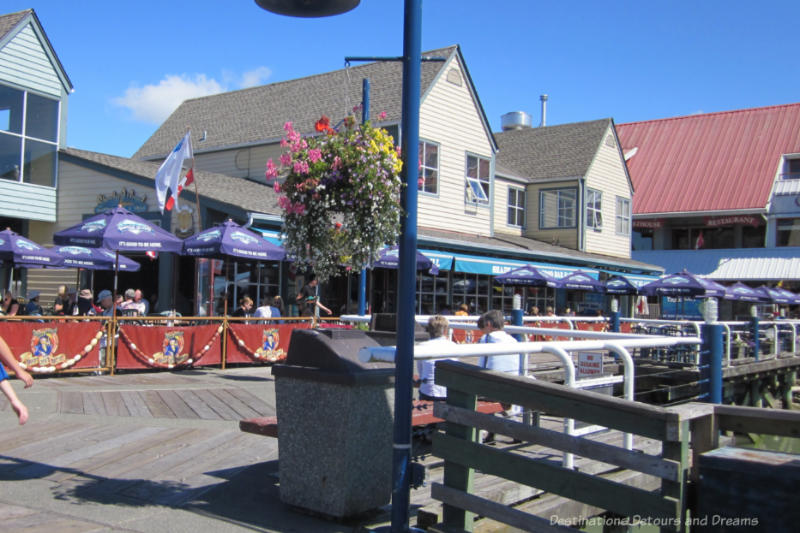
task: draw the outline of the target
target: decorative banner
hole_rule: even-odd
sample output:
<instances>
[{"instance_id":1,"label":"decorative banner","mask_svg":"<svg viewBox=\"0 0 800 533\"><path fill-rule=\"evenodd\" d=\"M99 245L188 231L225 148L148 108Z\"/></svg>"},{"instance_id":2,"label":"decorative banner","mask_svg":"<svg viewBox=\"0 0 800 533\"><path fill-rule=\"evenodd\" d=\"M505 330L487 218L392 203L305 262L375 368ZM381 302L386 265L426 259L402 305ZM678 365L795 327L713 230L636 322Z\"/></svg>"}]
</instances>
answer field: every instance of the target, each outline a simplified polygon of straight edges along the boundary
<instances>
[{"instance_id":1,"label":"decorative banner","mask_svg":"<svg viewBox=\"0 0 800 533\"><path fill-rule=\"evenodd\" d=\"M117 346L116 369L163 368L171 369L183 367L221 364L221 345L220 338L223 328L221 324L212 325L176 327L131 325L120 326L119 341Z\"/></svg>"},{"instance_id":2,"label":"decorative banner","mask_svg":"<svg viewBox=\"0 0 800 533\"><path fill-rule=\"evenodd\" d=\"M103 324L99 321L85 322L0 322L0 336L5 340L14 356L23 368L35 373L51 373L70 368L98 368L100 364L99 353L100 341L104 334Z\"/></svg>"},{"instance_id":3,"label":"decorative banner","mask_svg":"<svg viewBox=\"0 0 800 533\"><path fill-rule=\"evenodd\" d=\"M310 329L310 322L300 322L289 324L279 324L275 322L260 324L229 323L226 351L226 363L250 363L254 361L272 363L284 360L288 353L291 334L294 329Z\"/></svg>"},{"instance_id":4,"label":"decorative banner","mask_svg":"<svg viewBox=\"0 0 800 533\"><path fill-rule=\"evenodd\" d=\"M471 330L457 329L453 328L455 329L451 329L452 333L452 340L459 344L470 344L478 341L482 334L479 330Z\"/></svg>"}]
</instances>

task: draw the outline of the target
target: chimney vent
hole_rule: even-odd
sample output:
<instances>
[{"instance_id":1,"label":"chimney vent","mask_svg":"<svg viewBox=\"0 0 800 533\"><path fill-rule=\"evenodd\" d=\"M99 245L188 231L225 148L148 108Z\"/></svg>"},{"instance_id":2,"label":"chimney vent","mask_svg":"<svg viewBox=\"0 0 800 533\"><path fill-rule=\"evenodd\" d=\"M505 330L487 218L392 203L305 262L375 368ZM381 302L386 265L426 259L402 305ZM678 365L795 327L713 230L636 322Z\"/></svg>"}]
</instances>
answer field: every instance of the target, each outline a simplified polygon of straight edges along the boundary
<instances>
[{"instance_id":1,"label":"chimney vent","mask_svg":"<svg viewBox=\"0 0 800 533\"><path fill-rule=\"evenodd\" d=\"M546 127L546 119L547 105L548 95L543 93L540 97L541 103L541 122L540 127Z\"/></svg>"},{"instance_id":2,"label":"chimney vent","mask_svg":"<svg viewBox=\"0 0 800 533\"><path fill-rule=\"evenodd\" d=\"M503 131L518 130L527 128L531 128L531 115L523 111L516 111L507 113L501 116L501 126Z\"/></svg>"}]
</instances>

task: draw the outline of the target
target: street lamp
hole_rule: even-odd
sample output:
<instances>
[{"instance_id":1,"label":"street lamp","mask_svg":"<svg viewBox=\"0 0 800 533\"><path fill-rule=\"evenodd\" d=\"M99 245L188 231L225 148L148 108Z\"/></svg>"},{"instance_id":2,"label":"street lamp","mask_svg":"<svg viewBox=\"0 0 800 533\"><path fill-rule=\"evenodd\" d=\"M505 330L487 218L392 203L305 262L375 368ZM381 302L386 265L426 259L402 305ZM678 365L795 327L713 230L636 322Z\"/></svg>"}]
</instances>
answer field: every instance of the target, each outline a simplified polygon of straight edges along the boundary
<instances>
[{"instance_id":1,"label":"street lamp","mask_svg":"<svg viewBox=\"0 0 800 533\"><path fill-rule=\"evenodd\" d=\"M360 0L255 0L256 4L268 11L278 14L289 16L310 18L315 17L323 17L341 14L351 10L359 5Z\"/></svg>"},{"instance_id":2,"label":"street lamp","mask_svg":"<svg viewBox=\"0 0 800 533\"><path fill-rule=\"evenodd\" d=\"M401 132L402 136L403 176L402 206L405 214L401 219L401 233L399 239L398 299L395 382L395 415L393 439L391 533L418 531L409 527L410 506L412 389L414 358L417 230L417 198L419 170L419 129L421 73L421 28L422 0L404 0L402 104ZM358 5L360 0L255 0L260 7L278 14L302 17L319 17L347 12Z\"/></svg>"}]
</instances>

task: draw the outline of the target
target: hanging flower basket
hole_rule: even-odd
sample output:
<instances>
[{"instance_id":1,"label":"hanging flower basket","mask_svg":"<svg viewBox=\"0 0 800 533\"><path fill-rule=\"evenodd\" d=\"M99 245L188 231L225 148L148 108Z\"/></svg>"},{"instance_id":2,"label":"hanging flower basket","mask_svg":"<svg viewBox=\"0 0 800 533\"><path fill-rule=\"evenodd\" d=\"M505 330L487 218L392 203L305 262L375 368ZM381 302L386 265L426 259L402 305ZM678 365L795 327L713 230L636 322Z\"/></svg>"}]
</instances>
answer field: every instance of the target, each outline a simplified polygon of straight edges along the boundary
<instances>
[{"instance_id":1,"label":"hanging flower basket","mask_svg":"<svg viewBox=\"0 0 800 533\"><path fill-rule=\"evenodd\" d=\"M299 266L312 268L321 282L350 269L358 270L373 262L382 246L394 242L399 232L401 211L400 200L401 180L399 176L402 165L394 140L385 130L367 124L357 125L353 117L348 117L338 131L331 128L327 117L323 116L315 125L320 135L304 138L295 130L290 122L285 124L286 138L280 142L286 150L280 157L280 169L270 159L267 163L266 181L274 181L274 187L279 196L279 204L283 212L285 245L287 252Z\"/></svg>"}]
</instances>

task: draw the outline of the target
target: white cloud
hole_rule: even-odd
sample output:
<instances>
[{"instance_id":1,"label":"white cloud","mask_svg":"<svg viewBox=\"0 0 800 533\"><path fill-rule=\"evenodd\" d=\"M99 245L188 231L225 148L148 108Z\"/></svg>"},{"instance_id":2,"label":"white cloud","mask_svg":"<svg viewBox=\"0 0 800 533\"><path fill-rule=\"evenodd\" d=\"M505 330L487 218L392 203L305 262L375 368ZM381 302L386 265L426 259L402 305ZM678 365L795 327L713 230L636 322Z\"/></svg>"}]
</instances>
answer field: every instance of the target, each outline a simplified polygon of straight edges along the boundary
<instances>
[{"instance_id":1,"label":"white cloud","mask_svg":"<svg viewBox=\"0 0 800 533\"><path fill-rule=\"evenodd\" d=\"M262 66L244 73L241 78L240 85L241 88L246 88L264 84L267 81L271 74L271 70L267 67Z\"/></svg>"},{"instance_id":2,"label":"white cloud","mask_svg":"<svg viewBox=\"0 0 800 533\"><path fill-rule=\"evenodd\" d=\"M133 86L128 88L122 96L117 97L112 100L114 104L129 110L134 118L139 121L158 124L162 122L185 100L220 93L236 88L244 88L262 84L267 80L271 73L270 69L266 67L259 67L242 74L238 81L231 72L223 72L223 83L208 77L204 74L186 75L167 75L156 84L148 84L141 87Z\"/></svg>"}]
</instances>

